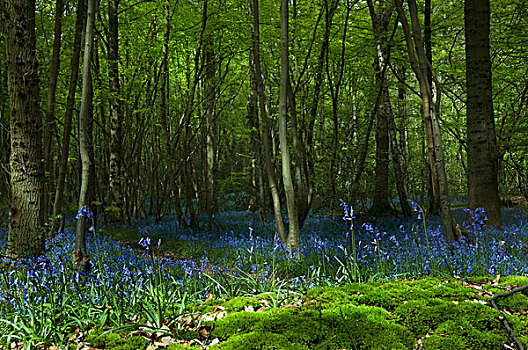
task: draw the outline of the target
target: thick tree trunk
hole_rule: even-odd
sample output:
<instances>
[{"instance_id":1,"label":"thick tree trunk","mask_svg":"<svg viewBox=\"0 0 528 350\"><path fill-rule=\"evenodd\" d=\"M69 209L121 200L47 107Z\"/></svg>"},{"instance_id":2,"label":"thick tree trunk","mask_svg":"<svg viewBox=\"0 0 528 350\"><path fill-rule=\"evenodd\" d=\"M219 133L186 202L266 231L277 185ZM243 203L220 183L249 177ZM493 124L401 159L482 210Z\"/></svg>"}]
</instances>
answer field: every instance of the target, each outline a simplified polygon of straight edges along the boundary
<instances>
[{"instance_id":1,"label":"thick tree trunk","mask_svg":"<svg viewBox=\"0 0 528 350\"><path fill-rule=\"evenodd\" d=\"M38 256L44 249L44 238L43 225L44 221L43 204L44 177L42 159L42 114L40 108L40 98L38 72L38 66L36 58L35 13L35 0L30 0L7 1L6 24L6 46L8 73L8 89L10 97L10 133L11 139L10 172L11 195L8 243L5 255L10 258L16 259L27 254Z\"/></svg>"},{"instance_id":2,"label":"thick tree trunk","mask_svg":"<svg viewBox=\"0 0 528 350\"><path fill-rule=\"evenodd\" d=\"M92 110L92 96L90 65L92 55L94 26L96 6L95 0L88 0L87 19L85 33L85 44L83 61L82 90L81 108L79 116L79 149L81 157L81 186L78 206L79 212L85 215L79 215L77 222L77 226L74 255L74 263L81 269L86 269L89 265L89 257L87 253L86 242L86 237L88 216L84 210L90 207L89 198L89 194L92 171L91 173L92 161L90 155L91 140L90 139L90 125L92 117L90 113Z\"/></svg>"},{"instance_id":3,"label":"thick tree trunk","mask_svg":"<svg viewBox=\"0 0 528 350\"><path fill-rule=\"evenodd\" d=\"M122 185L121 181L122 177L122 130L123 116L120 98L121 91L119 73L119 45L118 22L118 0L108 0L108 15L109 19L108 24L108 72L110 92L109 104L110 106L110 147L109 170L109 194L108 205L114 208L110 213L110 221L115 222L125 221L126 215L124 211Z\"/></svg>"},{"instance_id":4,"label":"thick tree trunk","mask_svg":"<svg viewBox=\"0 0 528 350\"><path fill-rule=\"evenodd\" d=\"M81 41L86 10L86 5L85 0L78 0L77 9L77 15L75 27L75 36L73 46L73 52L70 65L70 70L71 74L69 78L69 86L64 119L64 126L62 138L62 151L59 158L57 180L56 184L52 218L52 223L50 231L50 236L58 231L60 222L59 215L61 214L64 194L64 189L69 157L72 122L79 68Z\"/></svg>"},{"instance_id":5,"label":"thick tree trunk","mask_svg":"<svg viewBox=\"0 0 528 350\"><path fill-rule=\"evenodd\" d=\"M468 146L467 150L468 194L469 208L473 210L479 207L484 207L488 219L488 223L500 227L502 222L498 184L498 151L496 139L492 93L490 50L489 34L490 30L490 0L465 0L466 60L467 114L467 126Z\"/></svg>"},{"instance_id":6,"label":"thick tree trunk","mask_svg":"<svg viewBox=\"0 0 528 350\"><path fill-rule=\"evenodd\" d=\"M279 192L276 184L272 160L272 149L270 137L270 132L268 116L266 105L266 101L262 76L260 60L260 48L259 35L260 31L259 16L259 9L258 0L253 0L252 4L248 1L249 8L253 13L252 40L252 48L256 83L258 92L260 113L261 117L262 133L263 154L270 191L272 196L274 216L276 223L276 228L280 238L283 243L287 243L287 237L282 216Z\"/></svg>"},{"instance_id":7,"label":"thick tree trunk","mask_svg":"<svg viewBox=\"0 0 528 350\"><path fill-rule=\"evenodd\" d=\"M376 116L376 129L375 138L376 142L374 191L373 194L373 203L369 213L374 216L385 215L391 212L392 209L389 202L389 145L388 122L388 117L386 108L378 108ZM376 71L376 81L379 85L381 90L381 98L383 102L383 107L386 107L385 94L384 74L382 65L384 65L381 44L381 39L379 34L380 26L378 17L374 11L373 3L369 2L369 8L376 38L377 54L374 63Z\"/></svg>"}]
</instances>

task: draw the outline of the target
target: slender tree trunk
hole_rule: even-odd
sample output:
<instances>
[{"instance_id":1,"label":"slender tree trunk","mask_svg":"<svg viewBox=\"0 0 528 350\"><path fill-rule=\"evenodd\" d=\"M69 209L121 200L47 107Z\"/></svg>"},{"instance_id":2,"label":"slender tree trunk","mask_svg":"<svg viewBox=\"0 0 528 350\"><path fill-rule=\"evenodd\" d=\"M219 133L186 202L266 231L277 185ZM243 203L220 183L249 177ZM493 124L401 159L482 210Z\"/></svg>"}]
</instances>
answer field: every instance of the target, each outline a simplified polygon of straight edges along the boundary
<instances>
[{"instance_id":1,"label":"slender tree trunk","mask_svg":"<svg viewBox=\"0 0 528 350\"><path fill-rule=\"evenodd\" d=\"M44 207L44 215L49 215L50 196L50 192L52 185L53 155L52 148L54 119L55 115L56 96L56 92L59 68L60 68L60 55L62 28L62 24L63 0L56 0L53 51L50 70L50 77L47 102L46 123L44 129L44 173L46 178L45 182L43 203Z\"/></svg>"},{"instance_id":2,"label":"slender tree trunk","mask_svg":"<svg viewBox=\"0 0 528 350\"><path fill-rule=\"evenodd\" d=\"M395 0L395 2L405 36L408 54L411 62L411 66L419 82L423 106L423 118L426 125L426 130L429 122L431 136L426 132L428 137L429 159L432 169L434 169L438 180L442 222L444 227L444 234L447 239L453 241L457 240L461 237L461 232L460 228L455 221L450 210L448 198L449 193L444 161L442 140L440 130L433 106L431 84L427 79L426 71L431 68L427 63L418 16L417 6L415 0L408 0L410 14L412 26L412 35L403 8L401 0ZM429 136L433 139L429 140Z\"/></svg>"},{"instance_id":3,"label":"slender tree trunk","mask_svg":"<svg viewBox=\"0 0 528 350\"><path fill-rule=\"evenodd\" d=\"M17 259L27 254L37 256L44 250L44 240L43 225L44 221L43 202L44 175L42 160L42 115L40 109L40 93L38 83L38 66L36 57L35 14L35 0L15 0L7 2L6 21L6 46L8 77L8 89L10 97L10 127L11 147L10 164L11 176L10 180L11 188L10 218L7 249L5 255L10 258Z\"/></svg>"},{"instance_id":4,"label":"slender tree trunk","mask_svg":"<svg viewBox=\"0 0 528 350\"><path fill-rule=\"evenodd\" d=\"M351 8L348 0L347 2L347 9L344 22L344 26L338 76L335 84L331 77L330 72L330 68L328 48L328 43L326 46L326 52L325 56L326 60L326 72L332 100L332 123L333 121L332 150L330 160L329 173L331 192L330 204L331 210L335 210L338 206L337 195L337 176L336 171L338 155L339 130L338 109L338 105L340 89L344 72L345 62L345 45L348 26L348 22ZM327 1L325 1L326 9L326 28L323 40L329 41L330 31L334 14L338 4L338 1L332 3L331 12L328 11ZM333 225L333 215L330 215L330 224Z\"/></svg>"},{"instance_id":5,"label":"slender tree trunk","mask_svg":"<svg viewBox=\"0 0 528 350\"><path fill-rule=\"evenodd\" d=\"M205 69L205 79L206 109L205 113L206 133L205 172L206 176L206 202L208 217L208 230L212 230L213 218L217 207L216 198L216 156L216 135L217 131L216 124L216 114L215 116L216 105L215 66L215 56L213 50L211 33L206 40L204 53Z\"/></svg>"},{"instance_id":6,"label":"slender tree trunk","mask_svg":"<svg viewBox=\"0 0 528 350\"><path fill-rule=\"evenodd\" d=\"M85 215L79 215L77 222L77 227L74 256L74 263L81 269L87 269L89 265L89 257L87 253L86 242L86 238L88 215L83 211L90 207L89 198L89 187L91 183L91 171L92 161L90 155L91 140L89 139L90 135L90 125L92 116L90 115L92 99L90 64L93 47L93 39L96 5L96 0L88 0L87 19L85 33L85 44L83 62L82 91L81 108L79 118L79 149L81 157L81 187L79 195L79 212Z\"/></svg>"},{"instance_id":7,"label":"slender tree trunk","mask_svg":"<svg viewBox=\"0 0 528 350\"><path fill-rule=\"evenodd\" d=\"M388 213L392 211L389 201L389 146L388 123L386 110L380 107L377 112L376 123L376 131L375 135L376 145L376 152L375 159L376 159L374 184L373 203L369 213L375 216L377 216ZM380 74L377 74L377 79L380 84L382 84Z\"/></svg>"},{"instance_id":8,"label":"slender tree trunk","mask_svg":"<svg viewBox=\"0 0 528 350\"><path fill-rule=\"evenodd\" d=\"M64 121L64 126L62 138L62 151L59 158L57 180L56 184L52 218L52 223L50 233L52 235L58 231L60 222L59 217L62 210L65 180L68 167L68 160L69 156L73 114L75 101L75 96L78 78L81 42L86 11L86 5L85 0L78 0L77 9L77 15L75 27L75 36L73 46L73 52L70 64L70 69L71 73L69 79L69 86Z\"/></svg>"},{"instance_id":9,"label":"slender tree trunk","mask_svg":"<svg viewBox=\"0 0 528 350\"><path fill-rule=\"evenodd\" d=\"M467 151L468 193L469 208L473 210L479 207L484 207L489 224L500 227L502 223L500 204L498 174L498 151L495 132L494 111L493 106L490 51L490 0L465 0L466 59L467 114L467 133L468 147Z\"/></svg>"},{"instance_id":10,"label":"slender tree trunk","mask_svg":"<svg viewBox=\"0 0 528 350\"><path fill-rule=\"evenodd\" d=\"M291 165L287 131L288 103L289 73L289 56L288 39L289 31L288 27L289 19L289 11L288 0L281 0L281 28L280 32L281 44L281 68L280 79L279 102L279 130L280 148L282 167L283 184L285 192L288 215L289 223L289 231L287 239L287 245L291 248L300 246L300 237L298 217L295 192L291 174Z\"/></svg>"},{"instance_id":11,"label":"slender tree trunk","mask_svg":"<svg viewBox=\"0 0 528 350\"><path fill-rule=\"evenodd\" d=\"M118 0L109 0L108 3L108 62L108 72L110 92L109 104L110 106L110 148L109 171L109 206L114 207L110 214L110 221L115 222L121 222L127 217L124 212L122 186L122 130L123 116L120 98L121 92L119 73L119 50L118 17Z\"/></svg>"},{"instance_id":12,"label":"slender tree trunk","mask_svg":"<svg viewBox=\"0 0 528 350\"><path fill-rule=\"evenodd\" d=\"M195 230L199 228L198 217L198 210L194 205L192 200L196 198L193 181L192 154L190 145L191 135L190 121L194 110L194 104L196 89L199 80L200 66L200 60L204 38L204 34L207 26L208 10L208 0L205 0L202 9L202 25L200 31L198 43L194 59L193 75L190 83L187 103L183 119L183 128L182 163L182 173L184 200L186 207L190 215L190 227Z\"/></svg>"},{"instance_id":13,"label":"slender tree trunk","mask_svg":"<svg viewBox=\"0 0 528 350\"><path fill-rule=\"evenodd\" d=\"M281 212L281 207L279 193L276 183L274 173L272 161L271 157L272 153L268 115L266 107L266 101L262 76L260 60L260 32L259 9L258 0L252 0L252 7L248 0L249 9L253 12L252 40L253 56L256 83L258 91L260 115L261 115L262 134L263 154L269 186L273 202L273 208L276 224L276 228L280 238L283 243L287 243L287 237Z\"/></svg>"}]
</instances>

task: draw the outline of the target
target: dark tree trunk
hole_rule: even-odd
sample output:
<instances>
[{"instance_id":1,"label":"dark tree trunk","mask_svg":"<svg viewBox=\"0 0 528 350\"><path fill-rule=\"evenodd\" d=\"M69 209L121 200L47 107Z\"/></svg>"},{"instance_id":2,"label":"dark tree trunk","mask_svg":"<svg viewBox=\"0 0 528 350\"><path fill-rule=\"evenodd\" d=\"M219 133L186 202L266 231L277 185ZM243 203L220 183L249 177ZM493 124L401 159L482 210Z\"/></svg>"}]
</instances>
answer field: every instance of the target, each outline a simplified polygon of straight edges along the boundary
<instances>
[{"instance_id":1,"label":"dark tree trunk","mask_svg":"<svg viewBox=\"0 0 528 350\"><path fill-rule=\"evenodd\" d=\"M502 223L498 185L498 150L496 140L492 92L490 49L490 0L465 0L466 60L467 114L467 135L468 139L467 160L468 182L468 194L469 208L473 210L479 207L484 207L488 219L488 223L500 227Z\"/></svg>"},{"instance_id":2,"label":"dark tree trunk","mask_svg":"<svg viewBox=\"0 0 528 350\"><path fill-rule=\"evenodd\" d=\"M56 2L54 34L53 51L50 70L50 77L48 93L46 119L46 123L44 129L44 173L46 178L45 183L43 204L44 206L44 214L48 216L49 212L51 188L53 187L52 179L53 162L53 154L52 149L54 119L55 115L56 95L56 91L58 78L58 74L60 66L60 54L62 30L62 24L63 0L57 0Z\"/></svg>"},{"instance_id":3,"label":"dark tree trunk","mask_svg":"<svg viewBox=\"0 0 528 350\"><path fill-rule=\"evenodd\" d=\"M70 65L69 89L67 98L62 139L62 151L59 158L57 180L56 184L52 218L52 223L50 233L52 235L58 231L60 222L59 217L61 213L62 209L64 193L64 188L67 170L70 147L70 143L72 126L72 119L75 101L75 96L78 78L80 56L81 40L83 31L83 27L86 14L86 4L85 0L78 0L77 11L77 15L75 27L75 36L73 46L73 52Z\"/></svg>"},{"instance_id":4,"label":"dark tree trunk","mask_svg":"<svg viewBox=\"0 0 528 350\"><path fill-rule=\"evenodd\" d=\"M118 0L109 0L108 3L108 63L109 67L108 72L110 92L110 97L109 101L110 109L110 147L109 170L109 200L108 205L114 208L110 212L110 221L115 222L125 221L126 215L123 204L122 180L122 130L123 116L121 102L120 98L121 92L119 73L119 45L118 22Z\"/></svg>"},{"instance_id":5,"label":"dark tree trunk","mask_svg":"<svg viewBox=\"0 0 528 350\"><path fill-rule=\"evenodd\" d=\"M38 256L44 249L44 238L43 225L44 221L43 202L44 174L42 160L42 114L40 108L40 94L39 89L38 66L36 58L35 13L35 0L30 0L7 1L6 24L6 45L8 76L8 89L10 97L10 128L11 146L10 165L11 175L10 179L11 189L10 220L6 256L15 259L27 254Z\"/></svg>"},{"instance_id":6,"label":"dark tree trunk","mask_svg":"<svg viewBox=\"0 0 528 350\"><path fill-rule=\"evenodd\" d=\"M367 1L373 25L373 32L375 37L377 53L375 64L379 72L377 76L381 85L383 102L383 109L386 120L386 126L390 141L390 148L392 153L392 157L395 180L403 217L407 217L411 215L411 210L407 198L407 193L405 187L405 182L401 164L401 154L396 135L396 129L386 74L386 69L390 55L390 43L392 36L385 43L383 40L383 35L387 30L390 17L390 9L386 9L379 17L376 11L373 2L369 0ZM386 208L381 207L384 213L390 211L390 205ZM373 205L373 212L381 212Z\"/></svg>"}]
</instances>

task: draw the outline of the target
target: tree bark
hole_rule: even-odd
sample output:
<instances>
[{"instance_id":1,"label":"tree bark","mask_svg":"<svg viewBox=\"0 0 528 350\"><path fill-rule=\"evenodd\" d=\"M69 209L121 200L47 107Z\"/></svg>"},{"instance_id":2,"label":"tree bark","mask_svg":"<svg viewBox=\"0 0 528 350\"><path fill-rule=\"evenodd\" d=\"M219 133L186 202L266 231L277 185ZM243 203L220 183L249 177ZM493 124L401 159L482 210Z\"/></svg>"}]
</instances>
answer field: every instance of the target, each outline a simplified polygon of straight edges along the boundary
<instances>
[{"instance_id":1,"label":"tree bark","mask_svg":"<svg viewBox=\"0 0 528 350\"><path fill-rule=\"evenodd\" d=\"M288 0L281 0L281 6L280 10L281 18L281 28L280 32L281 46L280 54L281 60L279 100L279 133L283 183L285 193L289 223L289 230L287 240L287 244L290 249L300 246L300 237L298 217L295 192L291 174L291 164L287 130L288 106L289 70L289 50L288 45L289 25L289 9Z\"/></svg>"},{"instance_id":2,"label":"tree bark","mask_svg":"<svg viewBox=\"0 0 528 350\"><path fill-rule=\"evenodd\" d=\"M467 150L468 194L469 208L473 210L479 207L484 207L489 224L500 227L502 223L500 204L498 177L498 151L496 139L492 91L492 79L490 55L490 0L465 0L466 62L467 112L467 134L468 146Z\"/></svg>"},{"instance_id":3,"label":"tree bark","mask_svg":"<svg viewBox=\"0 0 528 350\"><path fill-rule=\"evenodd\" d=\"M50 78L48 92L47 102L46 123L44 129L44 165L45 183L43 205L44 203L44 214L49 216L50 192L52 185L53 155L52 148L54 119L55 115L56 96L56 92L59 68L60 68L60 55L62 28L62 24L63 0L56 0L54 35L53 50L50 71Z\"/></svg>"},{"instance_id":4,"label":"tree bark","mask_svg":"<svg viewBox=\"0 0 528 350\"><path fill-rule=\"evenodd\" d=\"M259 9L258 0L253 0L251 5L250 0L248 0L248 7L253 13L252 38L252 49L255 73L256 84L258 92L259 108L261 117L262 133L263 155L270 191L272 196L274 216L276 223L276 228L280 238L283 243L287 243L287 237L281 212L281 207L279 193L275 179L272 161L271 157L272 153L268 115L266 105L266 98L262 76L260 58L260 32Z\"/></svg>"},{"instance_id":5,"label":"tree bark","mask_svg":"<svg viewBox=\"0 0 528 350\"><path fill-rule=\"evenodd\" d=\"M85 44L83 60L82 90L81 107L79 118L79 149L81 157L81 187L79 195L78 209L83 215L79 215L77 222L77 226L74 255L74 263L81 269L86 269L89 263L89 257L87 253L86 242L86 237L88 216L84 210L90 206L89 199L89 187L91 183L91 171L92 161L90 155L90 149L91 145L90 136L90 125L92 117L89 113L92 111L91 68L91 62L93 46L93 39L96 5L96 0L88 0L87 19L85 33Z\"/></svg>"},{"instance_id":6,"label":"tree bark","mask_svg":"<svg viewBox=\"0 0 528 350\"><path fill-rule=\"evenodd\" d=\"M408 0L410 15L412 26L412 35L411 33L401 0L394 0L401 22L405 37L408 54L411 62L411 66L419 82L423 108L423 117L426 128L429 161L431 168L435 170L433 173L438 179L441 214L444 230L444 234L447 239L451 241L459 240L461 233L460 228L455 221L451 213L449 205L447 176L446 177L441 133L433 105L431 83L427 78L427 70L432 68L428 64L424 49L424 41L422 40L417 8L415 0Z\"/></svg>"},{"instance_id":7,"label":"tree bark","mask_svg":"<svg viewBox=\"0 0 528 350\"><path fill-rule=\"evenodd\" d=\"M11 195L8 243L5 255L10 258L17 259L27 254L37 256L44 250L44 240L43 225L44 221L43 202L44 175L42 160L42 114L40 108L40 97L38 71L38 64L36 58L35 14L35 0L14 0L7 2L6 21L6 47L8 74L8 88L10 99L10 134L11 140L10 173Z\"/></svg>"},{"instance_id":8,"label":"tree bark","mask_svg":"<svg viewBox=\"0 0 528 350\"><path fill-rule=\"evenodd\" d=\"M110 106L110 147L109 170L109 186L108 205L114 208L110 212L110 221L115 222L120 222L124 221L126 217L126 213L124 213L122 185L121 181L122 177L122 130L123 116L121 102L121 91L119 73L119 58L118 7L118 0L108 0L108 15L109 19L108 24L108 73L110 92L109 104Z\"/></svg>"},{"instance_id":9,"label":"tree bark","mask_svg":"<svg viewBox=\"0 0 528 350\"><path fill-rule=\"evenodd\" d=\"M217 198L216 191L216 171L217 167L216 160L216 133L217 133L215 112L216 108L216 98L215 73L216 67L215 56L212 45L212 34L208 34L204 47L205 75L205 87L206 109L205 113L206 133L205 153L206 193L206 202L208 217L208 230L212 230L213 218L218 206L216 202Z\"/></svg>"},{"instance_id":10,"label":"tree bark","mask_svg":"<svg viewBox=\"0 0 528 350\"><path fill-rule=\"evenodd\" d=\"M405 182L401 164L401 154L396 135L396 129L386 74L386 69L390 55L390 42L384 43L382 37L382 32L387 31L390 16L386 13L380 18L377 14L372 0L367 0L368 6L372 21L377 53L375 64L379 71L377 76L380 81L383 96L384 108L384 118L383 123L386 128L390 142L390 147L392 154L392 160L397 190L403 217L407 217L411 215L411 210L407 198L407 192L405 188ZM386 208L382 208L384 213L390 211L390 205L387 199ZM376 210L377 206L373 205L373 210ZM389 8L384 11L391 11ZM391 35L389 40L393 40ZM377 210L378 214L381 211ZM388 175L386 180L388 182Z\"/></svg>"},{"instance_id":11,"label":"tree bark","mask_svg":"<svg viewBox=\"0 0 528 350\"><path fill-rule=\"evenodd\" d=\"M60 222L59 217L61 213L62 209L64 193L64 189L69 157L72 122L79 68L81 43L84 22L86 14L86 4L85 0L78 0L77 9L77 15L75 27L75 36L73 46L73 52L70 64L70 73L69 86L64 121L64 126L62 138L62 151L59 158L58 165L58 170L53 209L52 219L52 223L50 231L50 236L58 231Z\"/></svg>"}]
</instances>

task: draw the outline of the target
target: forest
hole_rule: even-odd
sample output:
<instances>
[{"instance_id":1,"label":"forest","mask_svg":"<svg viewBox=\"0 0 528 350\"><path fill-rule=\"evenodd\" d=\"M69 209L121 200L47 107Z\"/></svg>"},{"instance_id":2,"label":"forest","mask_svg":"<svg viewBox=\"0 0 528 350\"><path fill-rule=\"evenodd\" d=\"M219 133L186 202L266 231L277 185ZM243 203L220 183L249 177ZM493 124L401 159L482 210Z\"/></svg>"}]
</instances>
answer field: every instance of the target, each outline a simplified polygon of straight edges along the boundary
<instances>
[{"instance_id":1,"label":"forest","mask_svg":"<svg viewBox=\"0 0 528 350\"><path fill-rule=\"evenodd\" d=\"M528 7L524 0L245 0L0 0L0 349L466 349L524 349L528 344L528 202L528 150L525 138L528 122Z\"/></svg>"}]
</instances>

